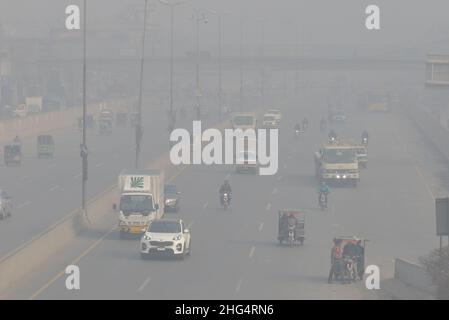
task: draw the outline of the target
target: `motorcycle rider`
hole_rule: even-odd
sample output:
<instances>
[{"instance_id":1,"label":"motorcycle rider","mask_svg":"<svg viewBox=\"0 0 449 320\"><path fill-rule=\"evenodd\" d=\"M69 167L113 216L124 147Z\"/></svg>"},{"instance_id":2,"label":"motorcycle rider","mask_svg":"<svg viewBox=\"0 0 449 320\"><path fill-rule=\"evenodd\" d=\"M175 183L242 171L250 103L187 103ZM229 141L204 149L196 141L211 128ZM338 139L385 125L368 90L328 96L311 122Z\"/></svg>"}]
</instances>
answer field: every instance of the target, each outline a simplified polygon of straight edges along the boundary
<instances>
[{"instance_id":1,"label":"motorcycle rider","mask_svg":"<svg viewBox=\"0 0 449 320\"><path fill-rule=\"evenodd\" d=\"M368 132L365 130L362 132L361 139L362 137L362 142L366 141L367 142L369 138Z\"/></svg>"},{"instance_id":2,"label":"motorcycle rider","mask_svg":"<svg viewBox=\"0 0 449 320\"><path fill-rule=\"evenodd\" d=\"M343 253L342 254L344 259L347 258L352 259L354 263L353 264L355 277L359 276L358 266L357 264L358 248L356 244L358 240L359 239L354 239L355 242L351 241L346 244L343 249Z\"/></svg>"},{"instance_id":3,"label":"motorcycle rider","mask_svg":"<svg viewBox=\"0 0 449 320\"><path fill-rule=\"evenodd\" d=\"M337 133L332 129L329 133L329 135L328 136L330 141L335 140L337 140Z\"/></svg>"},{"instance_id":4,"label":"motorcycle rider","mask_svg":"<svg viewBox=\"0 0 449 320\"><path fill-rule=\"evenodd\" d=\"M333 240L334 244L331 250L331 268L329 273L328 282L328 283L332 283L334 276L337 280L337 277L341 275L342 265L342 257L341 240L339 239L335 239Z\"/></svg>"},{"instance_id":5,"label":"motorcycle rider","mask_svg":"<svg viewBox=\"0 0 449 320\"><path fill-rule=\"evenodd\" d=\"M323 179L320 183L320 184L318 187L318 201L320 205L321 195L324 194L325 198L325 205L327 208L327 197L330 192L330 188L329 187Z\"/></svg>"},{"instance_id":6,"label":"motorcycle rider","mask_svg":"<svg viewBox=\"0 0 449 320\"><path fill-rule=\"evenodd\" d=\"M232 192L231 187L228 180L225 180L223 184L220 187L219 191L220 197L220 201L223 206L223 196L226 192L228 195L228 201L230 205Z\"/></svg>"},{"instance_id":7,"label":"motorcycle rider","mask_svg":"<svg viewBox=\"0 0 449 320\"><path fill-rule=\"evenodd\" d=\"M295 135L298 135L300 133L301 129L301 127L299 123L296 123L294 127Z\"/></svg>"}]
</instances>

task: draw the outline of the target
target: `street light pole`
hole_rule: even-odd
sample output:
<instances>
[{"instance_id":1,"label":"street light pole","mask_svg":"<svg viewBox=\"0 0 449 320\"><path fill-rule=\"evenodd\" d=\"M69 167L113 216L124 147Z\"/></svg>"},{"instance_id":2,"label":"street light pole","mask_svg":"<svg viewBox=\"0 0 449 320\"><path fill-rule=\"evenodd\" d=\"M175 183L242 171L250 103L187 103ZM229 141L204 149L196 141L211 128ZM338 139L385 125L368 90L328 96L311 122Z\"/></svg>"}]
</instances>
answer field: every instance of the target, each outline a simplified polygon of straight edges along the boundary
<instances>
[{"instance_id":1,"label":"street light pole","mask_svg":"<svg viewBox=\"0 0 449 320\"><path fill-rule=\"evenodd\" d=\"M196 23L196 87L197 93L196 91L197 101L197 106L196 117L198 121L201 115L200 106L200 53L200 34L199 30L200 22L207 23L208 23L208 21L203 12L200 17L200 14L198 13L197 12L194 18Z\"/></svg>"},{"instance_id":2,"label":"street light pole","mask_svg":"<svg viewBox=\"0 0 449 320\"><path fill-rule=\"evenodd\" d=\"M239 56L239 60L240 82L239 99L239 103L240 111L243 111L243 20L241 17L240 22L240 37Z\"/></svg>"},{"instance_id":3,"label":"street light pole","mask_svg":"<svg viewBox=\"0 0 449 320\"><path fill-rule=\"evenodd\" d=\"M219 43L218 47L219 55L219 67L218 73L219 71L218 80L218 113L219 119L221 119L222 113L222 14L219 14L218 17L219 21L218 26L218 39Z\"/></svg>"},{"instance_id":4,"label":"street light pole","mask_svg":"<svg viewBox=\"0 0 449 320\"><path fill-rule=\"evenodd\" d=\"M174 8L179 5L185 2L183 1L171 2L164 0L159 0L163 4L169 6L170 10L170 64L169 87L170 92L169 95L170 121L172 122L170 127L174 127L175 118L173 104L173 89L174 67Z\"/></svg>"},{"instance_id":5,"label":"street light pole","mask_svg":"<svg viewBox=\"0 0 449 320\"><path fill-rule=\"evenodd\" d=\"M82 194L81 205L83 213L87 218L86 205L86 185L88 177L88 153L87 146L86 123L86 108L87 110L86 95L86 33L87 7L86 0L84 0L83 7L83 95L82 124L82 141L80 147L80 155L82 159Z\"/></svg>"},{"instance_id":6,"label":"street light pole","mask_svg":"<svg viewBox=\"0 0 449 320\"><path fill-rule=\"evenodd\" d=\"M139 167L139 161L141 146L141 141L143 136L142 121L142 102L143 80L144 65L145 47L146 32L147 12L148 0L145 0L144 11L144 20L143 27L141 55L140 68L139 94L138 103L138 114L137 119L135 136L136 140L136 145L135 166L137 170Z\"/></svg>"}]
</instances>

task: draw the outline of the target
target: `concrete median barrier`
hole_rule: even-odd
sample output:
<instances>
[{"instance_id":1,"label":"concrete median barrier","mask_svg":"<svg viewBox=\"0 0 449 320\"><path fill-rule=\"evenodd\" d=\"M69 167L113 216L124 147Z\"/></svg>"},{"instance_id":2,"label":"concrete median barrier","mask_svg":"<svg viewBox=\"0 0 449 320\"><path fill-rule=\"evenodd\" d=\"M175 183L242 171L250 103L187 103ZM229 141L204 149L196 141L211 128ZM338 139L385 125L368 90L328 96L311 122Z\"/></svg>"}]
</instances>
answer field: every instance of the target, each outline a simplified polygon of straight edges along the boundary
<instances>
[{"instance_id":1,"label":"concrete median barrier","mask_svg":"<svg viewBox=\"0 0 449 320\"><path fill-rule=\"evenodd\" d=\"M425 271L421 266L405 260L396 258L395 263L394 278L400 281L404 284L411 287L415 288L430 294L434 295L436 291L436 286L434 286Z\"/></svg>"}]
</instances>

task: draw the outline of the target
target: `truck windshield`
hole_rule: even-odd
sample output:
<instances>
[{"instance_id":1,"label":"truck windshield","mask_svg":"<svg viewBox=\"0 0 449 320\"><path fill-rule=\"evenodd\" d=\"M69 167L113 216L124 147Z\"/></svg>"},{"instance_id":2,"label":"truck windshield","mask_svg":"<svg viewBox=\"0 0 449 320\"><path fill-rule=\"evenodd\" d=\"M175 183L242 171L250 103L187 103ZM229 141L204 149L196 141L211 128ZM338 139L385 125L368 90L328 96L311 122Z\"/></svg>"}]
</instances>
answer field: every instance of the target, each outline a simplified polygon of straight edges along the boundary
<instances>
[{"instance_id":1,"label":"truck windshield","mask_svg":"<svg viewBox=\"0 0 449 320\"><path fill-rule=\"evenodd\" d=\"M355 162L356 156L355 151L352 149L326 149L324 153L324 158L326 162L331 163L350 163Z\"/></svg>"},{"instance_id":2,"label":"truck windshield","mask_svg":"<svg viewBox=\"0 0 449 320\"><path fill-rule=\"evenodd\" d=\"M180 233L181 231L180 225L178 222L174 221L167 221L157 220L152 222L150 226L148 231L152 233Z\"/></svg>"},{"instance_id":3,"label":"truck windshield","mask_svg":"<svg viewBox=\"0 0 449 320\"><path fill-rule=\"evenodd\" d=\"M152 198L150 195L122 195L120 201L120 210L125 214L129 214L133 212L137 212L145 214L148 214L154 210Z\"/></svg>"},{"instance_id":4,"label":"truck windshield","mask_svg":"<svg viewBox=\"0 0 449 320\"><path fill-rule=\"evenodd\" d=\"M241 126L242 125L253 125L254 121L254 119L253 117L248 115L249 116L236 116L233 121L235 125Z\"/></svg>"}]
</instances>

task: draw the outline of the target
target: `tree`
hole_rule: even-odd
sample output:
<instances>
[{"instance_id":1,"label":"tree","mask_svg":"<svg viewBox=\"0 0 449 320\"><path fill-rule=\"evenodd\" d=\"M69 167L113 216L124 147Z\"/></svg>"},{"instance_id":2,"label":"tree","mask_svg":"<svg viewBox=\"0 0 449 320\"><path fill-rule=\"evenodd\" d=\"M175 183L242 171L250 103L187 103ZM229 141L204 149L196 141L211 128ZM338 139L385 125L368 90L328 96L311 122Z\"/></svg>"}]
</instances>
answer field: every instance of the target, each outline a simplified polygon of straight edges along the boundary
<instances>
[{"instance_id":1,"label":"tree","mask_svg":"<svg viewBox=\"0 0 449 320\"><path fill-rule=\"evenodd\" d=\"M421 262L432 281L438 288L437 295L437 299L449 299L449 247L445 247L440 250L436 249L426 256L420 258L420 262Z\"/></svg>"}]
</instances>

